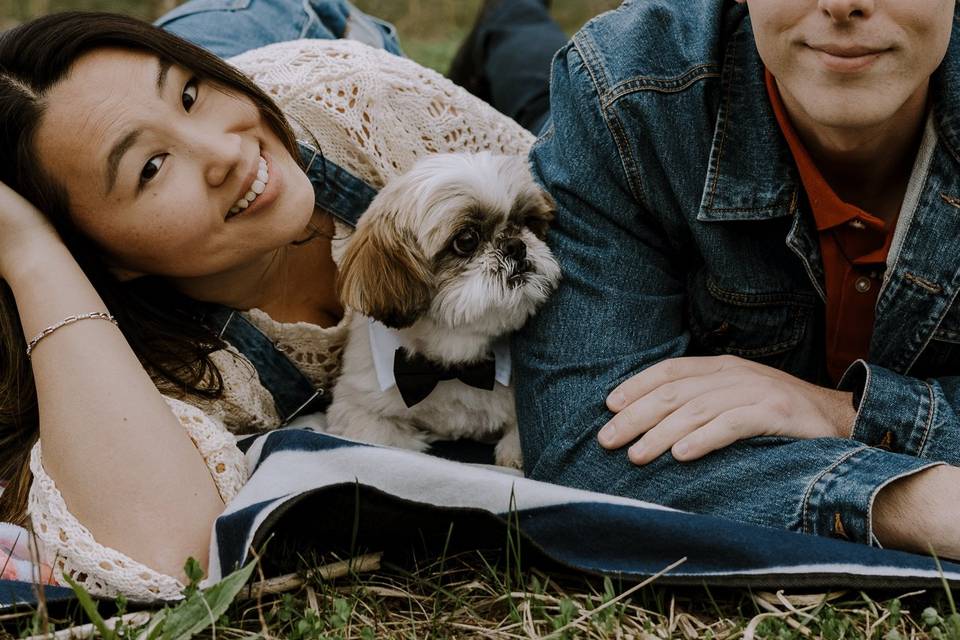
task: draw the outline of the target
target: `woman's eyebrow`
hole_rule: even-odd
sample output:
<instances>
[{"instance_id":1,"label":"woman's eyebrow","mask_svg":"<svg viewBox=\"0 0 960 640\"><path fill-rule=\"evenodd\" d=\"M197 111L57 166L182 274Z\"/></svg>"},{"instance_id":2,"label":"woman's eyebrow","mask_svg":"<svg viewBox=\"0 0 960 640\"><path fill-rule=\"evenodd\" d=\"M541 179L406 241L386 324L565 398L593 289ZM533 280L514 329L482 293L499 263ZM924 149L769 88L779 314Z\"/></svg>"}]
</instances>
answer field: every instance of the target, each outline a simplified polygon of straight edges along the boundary
<instances>
[{"instance_id":1,"label":"woman's eyebrow","mask_svg":"<svg viewBox=\"0 0 960 640\"><path fill-rule=\"evenodd\" d=\"M125 153L134 146L142 133L142 129L137 129L126 134L113 145L108 155L106 172L107 176L105 196L110 194L115 186L119 165ZM161 99L165 87L168 74L172 64L169 60L158 59L158 68L156 84L157 97Z\"/></svg>"}]
</instances>

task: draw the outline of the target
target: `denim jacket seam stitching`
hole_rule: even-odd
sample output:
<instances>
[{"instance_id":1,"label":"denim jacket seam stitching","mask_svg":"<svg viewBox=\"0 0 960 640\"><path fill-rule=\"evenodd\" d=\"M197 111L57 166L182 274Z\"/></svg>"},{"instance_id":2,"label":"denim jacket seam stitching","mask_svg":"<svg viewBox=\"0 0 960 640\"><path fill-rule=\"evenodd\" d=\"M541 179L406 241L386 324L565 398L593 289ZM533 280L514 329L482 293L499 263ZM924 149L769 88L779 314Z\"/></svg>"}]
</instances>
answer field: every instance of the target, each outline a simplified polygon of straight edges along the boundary
<instances>
[{"instance_id":1,"label":"denim jacket seam stitching","mask_svg":"<svg viewBox=\"0 0 960 640\"><path fill-rule=\"evenodd\" d=\"M857 439L853 436L857 435L858 429L862 432L867 428L864 424L867 420L865 413L865 408L870 395L871 386L873 375L869 364L865 360L861 359L856 362L863 362L863 367L865 371L863 390L854 420L854 424L851 433L851 439Z\"/></svg>"},{"instance_id":2,"label":"denim jacket seam stitching","mask_svg":"<svg viewBox=\"0 0 960 640\"><path fill-rule=\"evenodd\" d=\"M681 75L671 78L659 78L640 76L621 81L605 92L602 99L605 107L622 98L639 92L679 93L702 80L722 77L721 73L713 70L719 66L712 63L705 63L696 66Z\"/></svg>"},{"instance_id":3,"label":"denim jacket seam stitching","mask_svg":"<svg viewBox=\"0 0 960 640\"><path fill-rule=\"evenodd\" d=\"M922 457L923 452L929 438L933 423L934 417L936 413L936 395L932 385L924 379L920 381L926 386L928 405L927 416L919 442L915 454L918 458Z\"/></svg>"},{"instance_id":4,"label":"denim jacket seam stitching","mask_svg":"<svg viewBox=\"0 0 960 640\"><path fill-rule=\"evenodd\" d=\"M627 146L627 137L622 129L622 124L613 112L603 108L601 97L605 90L601 88L601 83L593 67L594 59L597 57L591 43L586 36L582 35L574 38L573 44L574 48L578 53L590 77L601 117L606 125L617 151L624 176L636 201L644 203L643 190L632 170L636 167L636 162L629 153L625 153L625 146ZM600 68L604 73L605 80L605 69ZM603 86L607 86L604 81Z\"/></svg>"},{"instance_id":5,"label":"denim jacket seam stitching","mask_svg":"<svg viewBox=\"0 0 960 640\"><path fill-rule=\"evenodd\" d=\"M783 206L785 204L789 205L789 203L783 203L778 201L769 205L760 207L710 207L711 211L721 213L734 213L738 212L747 213L766 211Z\"/></svg>"},{"instance_id":6,"label":"denim jacket seam stitching","mask_svg":"<svg viewBox=\"0 0 960 640\"><path fill-rule=\"evenodd\" d=\"M816 486L826 475L832 472L841 465L847 462L854 456L871 448L864 445L845 454L828 467L819 473L809 484L804 494L803 509L802 508L803 528L804 533L814 533L808 526L809 514L809 502ZM869 511L868 513L868 522L869 520Z\"/></svg>"},{"instance_id":7,"label":"denim jacket seam stitching","mask_svg":"<svg viewBox=\"0 0 960 640\"><path fill-rule=\"evenodd\" d=\"M586 35L581 34L572 41L573 47L577 52L581 59L591 79L595 93L599 102L601 97L606 91L607 84L606 79L606 70L603 66L602 59L595 51L591 40L586 37ZM594 65L598 65L599 69L594 70Z\"/></svg>"},{"instance_id":8,"label":"denim jacket seam stitching","mask_svg":"<svg viewBox=\"0 0 960 640\"><path fill-rule=\"evenodd\" d=\"M747 294L728 290L716 283L712 275L705 279L707 290L717 299L723 302L757 307L772 306L779 304L787 304L809 308L816 306L814 295L810 294L784 292L753 294Z\"/></svg>"},{"instance_id":9,"label":"denim jacket seam stitching","mask_svg":"<svg viewBox=\"0 0 960 640\"><path fill-rule=\"evenodd\" d=\"M639 177L639 166L629 149L628 137L621 121L612 108L609 113L602 111L604 119L610 132L617 150L624 175L635 199L641 203L645 203L644 189Z\"/></svg>"},{"instance_id":10,"label":"denim jacket seam stitching","mask_svg":"<svg viewBox=\"0 0 960 640\"><path fill-rule=\"evenodd\" d=\"M717 189L719 185L720 167L723 151L725 146L729 112L732 99L732 93L731 89L736 73L736 50L737 38L733 37L728 45L724 58L724 75L721 79L721 89L724 95L724 99L717 116L718 120L722 117L722 121L719 144L716 152L714 170L707 208L712 209L716 198Z\"/></svg>"}]
</instances>

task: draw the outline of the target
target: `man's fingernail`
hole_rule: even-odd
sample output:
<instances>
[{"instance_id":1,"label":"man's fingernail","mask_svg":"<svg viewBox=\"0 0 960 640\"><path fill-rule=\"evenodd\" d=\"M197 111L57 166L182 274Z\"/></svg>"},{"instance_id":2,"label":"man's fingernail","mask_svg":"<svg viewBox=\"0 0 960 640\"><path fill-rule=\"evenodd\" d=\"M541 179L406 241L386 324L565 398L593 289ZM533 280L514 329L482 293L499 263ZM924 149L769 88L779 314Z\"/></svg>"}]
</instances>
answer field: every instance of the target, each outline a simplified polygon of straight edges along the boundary
<instances>
[{"instance_id":1,"label":"man's fingernail","mask_svg":"<svg viewBox=\"0 0 960 640\"><path fill-rule=\"evenodd\" d=\"M614 424L609 424L602 428L599 434L599 438L602 444L607 445L611 445L616 435L616 428Z\"/></svg>"},{"instance_id":2,"label":"man's fingernail","mask_svg":"<svg viewBox=\"0 0 960 640\"><path fill-rule=\"evenodd\" d=\"M623 394L620 392L613 392L608 398L608 406L612 409L620 409L624 404L625 400Z\"/></svg>"},{"instance_id":3,"label":"man's fingernail","mask_svg":"<svg viewBox=\"0 0 960 640\"><path fill-rule=\"evenodd\" d=\"M635 444L630 450L629 455L630 459L636 463L640 463L640 462L646 453L646 449L644 445L640 444Z\"/></svg>"},{"instance_id":4,"label":"man's fingernail","mask_svg":"<svg viewBox=\"0 0 960 640\"><path fill-rule=\"evenodd\" d=\"M682 442L675 444L673 451L675 456L684 457L689 451L689 444Z\"/></svg>"}]
</instances>

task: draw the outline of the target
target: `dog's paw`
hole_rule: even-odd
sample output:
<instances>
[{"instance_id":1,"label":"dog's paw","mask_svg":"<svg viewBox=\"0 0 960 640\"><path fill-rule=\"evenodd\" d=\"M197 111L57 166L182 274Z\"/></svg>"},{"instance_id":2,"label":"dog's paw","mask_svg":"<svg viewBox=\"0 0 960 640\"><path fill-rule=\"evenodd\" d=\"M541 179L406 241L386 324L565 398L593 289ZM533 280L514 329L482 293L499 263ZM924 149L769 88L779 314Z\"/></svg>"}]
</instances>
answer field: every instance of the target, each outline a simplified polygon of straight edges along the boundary
<instances>
[{"instance_id":1,"label":"dog's paw","mask_svg":"<svg viewBox=\"0 0 960 640\"><path fill-rule=\"evenodd\" d=\"M523 464L521 447L518 429L514 428L508 430L503 436L497 444L495 448L495 461L497 465L502 466L509 467L522 470Z\"/></svg>"}]
</instances>

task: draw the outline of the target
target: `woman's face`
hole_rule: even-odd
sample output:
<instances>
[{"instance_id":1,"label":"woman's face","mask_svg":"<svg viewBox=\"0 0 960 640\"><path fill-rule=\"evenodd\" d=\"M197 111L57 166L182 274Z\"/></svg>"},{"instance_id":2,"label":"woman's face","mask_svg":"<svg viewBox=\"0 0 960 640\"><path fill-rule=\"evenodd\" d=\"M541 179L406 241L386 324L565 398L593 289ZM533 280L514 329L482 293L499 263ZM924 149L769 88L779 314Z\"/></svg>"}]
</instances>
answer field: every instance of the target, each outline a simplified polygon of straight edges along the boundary
<instances>
[{"instance_id":1,"label":"woman's face","mask_svg":"<svg viewBox=\"0 0 960 640\"><path fill-rule=\"evenodd\" d=\"M249 99L196 79L187 68L162 65L156 56L119 49L103 49L86 54L74 64L69 75L46 94L47 109L35 141L43 168L67 190L74 223L105 251L107 260L122 275L152 274L176 278L191 278L224 273L251 264L301 236L313 212L314 195L309 180ZM252 201L245 197L262 190Z\"/></svg>"}]
</instances>

